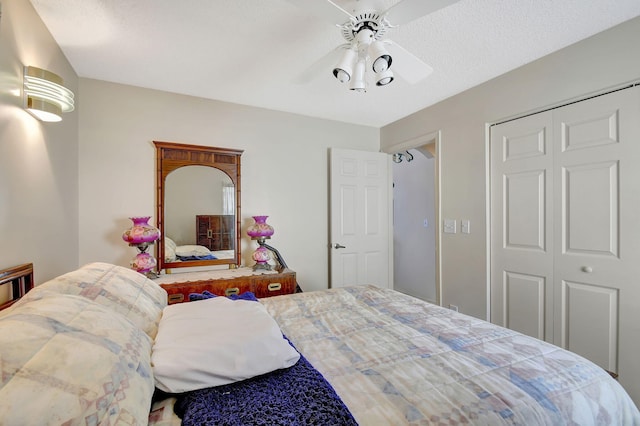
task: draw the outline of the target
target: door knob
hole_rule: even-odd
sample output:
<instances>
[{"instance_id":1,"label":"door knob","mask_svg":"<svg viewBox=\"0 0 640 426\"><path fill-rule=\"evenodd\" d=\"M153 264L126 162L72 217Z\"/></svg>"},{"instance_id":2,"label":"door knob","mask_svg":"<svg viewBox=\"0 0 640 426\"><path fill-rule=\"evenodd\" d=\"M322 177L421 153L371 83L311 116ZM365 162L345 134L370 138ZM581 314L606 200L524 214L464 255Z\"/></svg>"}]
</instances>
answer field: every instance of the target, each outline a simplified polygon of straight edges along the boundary
<instances>
[{"instance_id":1,"label":"door knob","mask_svg":"<svg viewBox=\"0 0 640 426\"><path fill-rule=\"evenodd\" d=\"M583 266L581 269L582 271L586 273L590 273L593 272L593 268L589 266Z\"/></svg>"},{"instance_id":2,"label":"door knob","mask_svg":"<svg viewBox=\"0 0 640 426\"><path fill-rule=\"evenodd\" d=\"M338 243L337 242L334 246L335 249L346 248L345 246L341 245Z\"/></svg>"}]
</instances>

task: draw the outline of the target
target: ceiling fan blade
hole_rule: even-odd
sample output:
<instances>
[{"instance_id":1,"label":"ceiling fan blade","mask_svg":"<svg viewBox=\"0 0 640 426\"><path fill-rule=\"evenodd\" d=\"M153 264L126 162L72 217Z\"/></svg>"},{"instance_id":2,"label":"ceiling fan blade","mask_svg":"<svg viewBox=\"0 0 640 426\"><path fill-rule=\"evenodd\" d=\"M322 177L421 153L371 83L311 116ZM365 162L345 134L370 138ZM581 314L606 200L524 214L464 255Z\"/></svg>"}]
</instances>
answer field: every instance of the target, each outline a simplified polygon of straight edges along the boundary
<instances>
[{"instance_id":1,"label":"ceiling fan blade","mask_svg":"<svg viewBox=\"0 0 640 426\"><path fill-rule=\"evenodd\" d=\"M433 72L433 68L414 55L409 52L397 44L389 41L386 44L387 49L393 59L391 69L394 73L398 75L404 80L410 84L415 84L425 79Z\"/></svg>"},{"instance_id":2,"label":"ceiling fan blade","mask_svg":"<svg viewBox=\"0 0 640 426\"><path fill-rule=\"evenodd\" d=\"M289 2L329 22L341 25L349 21L353 16L336 3L330 0L286 0Z\"/></svg>"},{"instance_id":3,"label":"ceiling fan blade","mask_svg":"<svg viewBox=\"0 0 640 426\"><path fill-rule=\"evenodd\" d=\"M459 0L403 0L390 7L385 13L389 22L395 26L405 24L409 22L448 6L458 1Z\"/></svg>"},{"instance_id":4,"label":"ceiling fan blade","mask_svg":"<svg viewBox=\"0 0 640 426\"><path fill-rule=\"evenodd\" d=\"M331 76L334 67L338 61L343 49L349 46L349 44L344 44L330 51L300 73L293 81L296 84L306 84L323 75Z\"/></svg>"}]
</instances>

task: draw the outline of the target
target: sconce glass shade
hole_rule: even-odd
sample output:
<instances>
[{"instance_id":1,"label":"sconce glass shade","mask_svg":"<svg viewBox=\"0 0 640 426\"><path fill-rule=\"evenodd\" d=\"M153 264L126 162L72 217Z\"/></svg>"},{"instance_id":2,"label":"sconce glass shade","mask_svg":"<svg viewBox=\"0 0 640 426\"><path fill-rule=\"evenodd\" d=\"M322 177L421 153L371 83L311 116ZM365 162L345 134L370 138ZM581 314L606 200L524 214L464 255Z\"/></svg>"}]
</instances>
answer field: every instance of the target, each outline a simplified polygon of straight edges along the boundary
<instances>
[{"instance_id":1,"label":"sconce glass shade","mask_svg":"<svg viewBox=\"0 0 640 426\"><path fill-rule=\"evenodd\" d=\"M49 71L35 67L27 66L24 69L24 79L23 86L25 105L25 109L41 121L52 122L62 121L61 113L65 112L70 112L74 110L74 96L73 92L63 86L63 79L57 75Z\"/></svg>"},{"instance_id":2,"label":"sconce glass shade","mask_svg":"<svg viewBox=\"0 0 640 426\"><path fill-rule=\"evenodd\" d=\"M247 233L252 239L269 238L274 234L274 228L270 225L266 223L268 216L253 216L255 223L250 226L247 230Z\"/></svg>"},{"instance_id":3,"label":"sconce glass shade","mask_svg":"<svg viewBox=\"0 0 640 426\"><path fill-rule=\"evenodd\" d=\"M152 278L158 276L153 271L157 264L156 260L151 254L147 253L148 247L156 241L160 236L160 231L156 228L148 223L150 217L130 217L133 222L132 227L124 231L122 237L124 241L137 248L139 252L130 263L131 267L138 272Z\"/></svg>"}]
</instances>

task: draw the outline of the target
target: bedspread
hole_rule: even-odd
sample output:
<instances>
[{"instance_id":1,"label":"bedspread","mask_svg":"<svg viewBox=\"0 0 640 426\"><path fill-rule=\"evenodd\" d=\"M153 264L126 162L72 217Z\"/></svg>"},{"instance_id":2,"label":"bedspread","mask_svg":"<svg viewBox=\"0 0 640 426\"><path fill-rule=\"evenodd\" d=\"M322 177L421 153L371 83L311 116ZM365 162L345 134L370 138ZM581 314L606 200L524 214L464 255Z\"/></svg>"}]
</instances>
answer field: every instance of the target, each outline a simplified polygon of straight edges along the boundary
<instances>
[{"instance_id":1,"label":"bedspread","mask_svg":"<svg viewBox=\"0 0 640 426\"><path fill-rule=\"evenodd\" d=\"M387 289L366 286L345 288L268 298L261 300L279 324L283 332L332 385L360 425L443 424L467 423L496 425L503 424L537 425L560 424L599 425L612 424L627 425L640 424L640 413L623 388L600 367L575 354L539 340Z\"/></svg>"}]
</instances>

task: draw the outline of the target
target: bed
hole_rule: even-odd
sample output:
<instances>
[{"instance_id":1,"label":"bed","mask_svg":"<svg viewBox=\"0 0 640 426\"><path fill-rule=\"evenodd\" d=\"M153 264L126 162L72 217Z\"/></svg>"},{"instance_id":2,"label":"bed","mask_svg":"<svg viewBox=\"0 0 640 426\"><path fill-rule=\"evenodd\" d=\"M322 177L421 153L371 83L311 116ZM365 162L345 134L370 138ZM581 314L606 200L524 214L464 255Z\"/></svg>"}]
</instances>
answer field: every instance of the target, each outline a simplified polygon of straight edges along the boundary
<instances>
[{"instance_id":1,"label":"bed","mask_svg":"<svg viewBox=\"0 0 640 426\"><path fill-rule=\"evenodd\" d=\"M216 314L214 303L227 309L251 308L266 312L277 325L277 335L300 354L300 360L291 366L256 375L252 378L182 393L159 393L152 360L169 314L164 290L151 280L126 268L95 262L36 287L0 314L0 363L3 374L0 385L0 418L7 424L47 424L181 424L174 410L188 417L194 413L189 402L196 391L216 393L223 402L242 393L247 386L263 381L269 383L268 394L290 393L286 375L308 364L304 380L318 380L306 389L326 387L325 400L339 416L334 423L295 419L268 422L268 409L260 407L255 422L218 421L209 424L350 424L370 425L435 424L521 424L640 425L640 413L620 384L605 371L577 355L519 333L388 290L370 286L349 287L252 300L230 301L223 297L180 304L183 312L201 311L203 315ZM291 409L301 413L322 409L325 404L314 404L315 396L301 406L296 396ZM210 318L191 325L188 329L210 329ZM219 339L216 350L226 350Z\"/></svg>"},{"instance_id":2,"label":"bed","mask_svg":"<svg viewBox=\"0 0 640 426\"><path fill-rule=\"evenodd\" d=\"M202 245L177 245L169 236L164 238L165 251L164 262L175 262L199 260L228 259L233 259L235 255L235 250L216 250L212 251Z\"/></svg>"}]
</instances>

